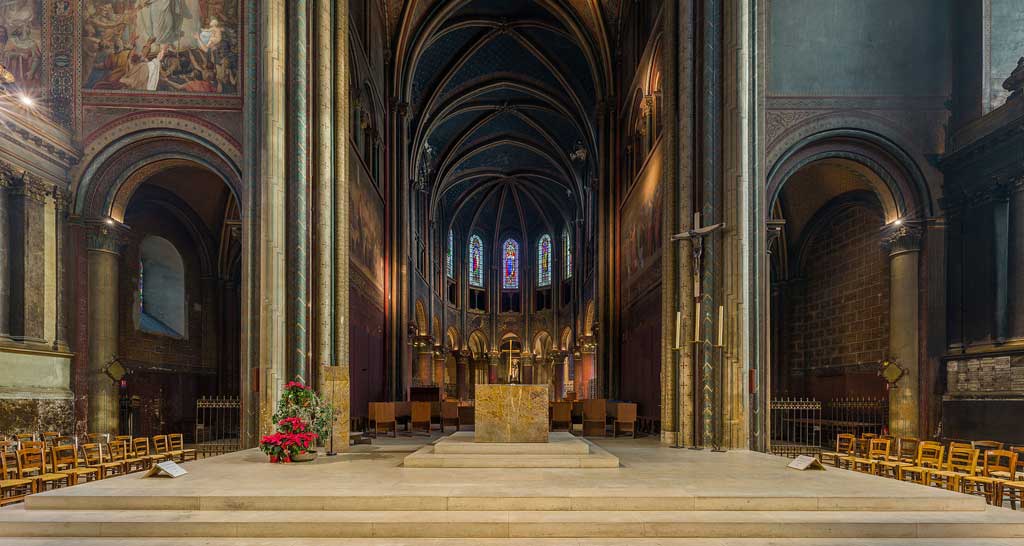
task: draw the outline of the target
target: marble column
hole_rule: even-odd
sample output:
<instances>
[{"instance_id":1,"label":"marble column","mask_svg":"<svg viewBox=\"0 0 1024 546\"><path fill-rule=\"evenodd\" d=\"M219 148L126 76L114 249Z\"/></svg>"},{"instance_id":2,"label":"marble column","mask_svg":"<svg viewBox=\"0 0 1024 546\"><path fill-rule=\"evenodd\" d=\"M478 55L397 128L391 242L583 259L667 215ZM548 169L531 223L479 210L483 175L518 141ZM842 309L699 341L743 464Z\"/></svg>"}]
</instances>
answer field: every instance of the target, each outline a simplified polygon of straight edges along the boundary
<instances>
[{"instance_id":1,"label":"marble column","mask_svg":"<svg viewBox=\"0 0 1024 546\"><path fill-rule=\"evenodd\" d=\"M9 271L11 259L9 236L10 211L8 194L11 183L10 174L4 170L0 170L0 340L9 340L10 327L9 323L10 311L10 284Z\"/></svg>"},{"instance_id":2,"label":"marble column","mask_svg":"<svg viewBox=\"0 0 1024 546\"><path fill-rule=\"evenodd\" d=\"M88 392L88 431L95 433L116 433L118 428L118 385L106 372L108 366L117 357L119 324L118 295L119 250L123 226L111 226L101 224L92 227L87 234L89 292L88 297L88 325L89 347L87 370Z\"/></svg>"},{"instance_id":3,"label":"marble column","mask_svg":"<svg viewBox=\"0 0 1024 546\"><path fill-rule=\"evenodd\" d=\"M45 287L45 204L49 188L44 187L39 181L23 176L20 182L12 186L9 198L9 225L11 229L8 246L9 251L10 313L10 336L17 341L44 343Z\"/></svg>"},{"instance_id":4,"label":"marble column","mask_svg":"<svg viewBox=\"0 0 1024 546\"><path fill-rule=\"evenodd\" d=\"M68 192L56 186L53 193L55 209L54 221L56 265L55 334L53 344L53 350L64 352L70 351L67 341L67 281L65 273L65 265L68 255L66 250L67 236L67 228L66 224L68 207L70 196Z\"/></svg>"},{"instance_id":5,"label":"marble column","mask_svg":"<svg viewBox=\"0 0 1024 546\"><path fill-rule=\"evenodd\" d=\"M457 394L460 401L469 399L471 390L472 372L470 365L470 355L464 352L459 352L456 358Z\"/></svg>"},{"instance_id":6,"label":"marble column","mask_svg":"<svg viewBox=\"0 0 1024 546\"><path fill-rule=\"evenodd\" d=\"M884 242L890 256L890 321L889 358L904 370L903 376L889 389L889 433L896 436L920 437L919 424L919 374L918 341L919 313L918 290L920 242L920 232L917 228L904 225L886 234Z\"/></svg>"}]
</instances>

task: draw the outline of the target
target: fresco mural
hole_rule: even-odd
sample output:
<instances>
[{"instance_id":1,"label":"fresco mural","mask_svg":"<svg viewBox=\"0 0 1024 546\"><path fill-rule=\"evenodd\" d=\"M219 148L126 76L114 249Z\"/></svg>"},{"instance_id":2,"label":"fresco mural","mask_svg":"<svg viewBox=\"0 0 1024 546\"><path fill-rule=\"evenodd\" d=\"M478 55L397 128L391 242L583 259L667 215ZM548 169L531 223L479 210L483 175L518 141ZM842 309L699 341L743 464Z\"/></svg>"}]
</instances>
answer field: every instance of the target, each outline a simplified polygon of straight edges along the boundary
<instances>
[{"instance_id":1,"label":"fresco mural","mask_svg":"<svg viewBox=\"0 0 1024 546\"><path fill-rule=\"evenodd\" d=\"M8 0L0 3L0 62L12 76L17 89L27 91L41 87L43 59L41 43L42 0Z\"/></svg>"},{"instance_id":2,"label":"fresco mural","mask_svg":"<svg viewBox=\"0 0 1024 546\"><path fill-rule=\"evenodd\" d=\"M354 182L351 186L350 199L351 247L350 251L352 263L383 291L384 267L384 236L383 232L384 224L383 204L370 180L366 176L353 176Z\"/></svg>"},{"instance_id":3,"label":"fresco mural","mask_svg":"<svg viewBox=\"0 0 1024 546\"><path fill-rule=\"evenodd\" d=\"M630 302L660 280L660 265L662 233L662 188L660 183L661 173L661 150L659 146L653 153L642 174L623 205L620 241L622 252L623 295L626 302Z\"/></svg>"},{"instance_id":4,"label":"fresco mural","mask_svg":"<svg viewBox=\"0 0 1024 546\"><path fill-rule=\"evenodd\" d=\"M239 87L239 3L235 0L84 0L82 46L83 88L87 90L112 91L237 94Z\"/></svg>"}]
</instances>

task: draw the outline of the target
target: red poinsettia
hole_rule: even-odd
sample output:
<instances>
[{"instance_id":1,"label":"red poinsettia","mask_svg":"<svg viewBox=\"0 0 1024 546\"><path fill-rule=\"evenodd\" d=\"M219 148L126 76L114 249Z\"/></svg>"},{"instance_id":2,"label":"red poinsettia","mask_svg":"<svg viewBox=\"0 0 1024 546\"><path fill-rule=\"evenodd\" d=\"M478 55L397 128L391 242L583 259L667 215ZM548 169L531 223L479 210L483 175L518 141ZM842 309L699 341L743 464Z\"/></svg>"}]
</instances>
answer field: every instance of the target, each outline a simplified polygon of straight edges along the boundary
<instances>
[{"instance_id":1,"label":"red poinsettia","mask_svg":"<svg viewBox=\"0 0 1024 546\"><path fill-rule=\"evenodd\" d=\"M299 417L289 417L278 422L278 432L270 435L263 436L260 441L260 450L269 455L272 462L291 462L292 457L315 447L315 442L318 437L317 433L307 432L307 424Z\"/></svg>"}]
</instances>

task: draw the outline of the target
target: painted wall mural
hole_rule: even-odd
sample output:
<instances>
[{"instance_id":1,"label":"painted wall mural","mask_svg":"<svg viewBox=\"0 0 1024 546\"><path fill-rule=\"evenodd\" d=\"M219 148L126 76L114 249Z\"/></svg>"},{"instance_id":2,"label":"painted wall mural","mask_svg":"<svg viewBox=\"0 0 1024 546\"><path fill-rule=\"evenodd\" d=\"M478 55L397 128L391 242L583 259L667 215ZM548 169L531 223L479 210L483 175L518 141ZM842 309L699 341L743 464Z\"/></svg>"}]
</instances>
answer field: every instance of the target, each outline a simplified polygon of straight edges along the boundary
<instances>
[{"instance_id":1,"label":"painted wall mural","mask_svg":"<svg viewBox=\"0 0 1024 546\"><path fill-rule=\"evenodd\" d=\"M660 145L653 153L645 168L623 205L620 240L622 253L623 295L625 302L631 302L660 281L660 265L662 233L662 221L661 150Z\"/></svg>"},{"instance_id":2,"label":"painted wall mural","mask_svg":"<svg viewBox=\"0 0 1024 546\"><path fill-rule=\"evenodd\" d=\"M41 88L43 75L42 20L42 0L8 0L0 3L0 62L13 76L17 88L26 91Z\"/></svg>"},{"instance_id":3,"label":"painted wall mural","mask_svg":"<svg viewBox=\"0 0 1024 546\"><path fill-rule=\"evenodd\" d=\"M84 89L97 91L166 92L179 93L238 94L240 73L239 6L238 0L83 0L82 65Z\"/></svg>"},{"instance_id":4,"label":"painted wall mural","mask_svg":"<svg viewBox=\"0 0 1024 546\"><path fill-rule=\"evenodd\" d=\"M384 215L383 204L374 187L373 182L364 175L358 174L353 177L350 191L351 259L357 268L382 290L384 275Z\"/></svg>"}]
</instances>

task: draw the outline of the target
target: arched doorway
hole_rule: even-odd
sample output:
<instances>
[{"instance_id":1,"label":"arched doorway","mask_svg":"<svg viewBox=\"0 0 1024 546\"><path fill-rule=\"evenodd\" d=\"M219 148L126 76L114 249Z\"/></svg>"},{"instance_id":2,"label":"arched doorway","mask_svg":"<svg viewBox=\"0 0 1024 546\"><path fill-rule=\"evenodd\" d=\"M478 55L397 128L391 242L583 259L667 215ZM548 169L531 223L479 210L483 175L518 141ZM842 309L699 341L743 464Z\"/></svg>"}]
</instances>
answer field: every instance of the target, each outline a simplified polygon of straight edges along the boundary
<instances>
[{"instance_id":1,"label":"arched doorway","mask_svg":"<svg viewBox=\"0 0 1024 546\"><path fill-rule=\"evenodd\" d=\"M856 131L840 131L815 137L788 154L772 169L768 183L767 270L769 276L767 341L769 369L765 382L769 396L770 444L828 444L838 432L870 432L917 436L919 429L920 357L918 352L919 308L918 278L922 236L930 205L920 175L897 147L875 136L854 138ZM819 411L815 427L786 427L793 400L809 401L804 409ZM898 364L902 374L892 383L880 374L884 361ZM858 423L857 430L845 430L843 423Z\"/></svg>"}]
</instances>

